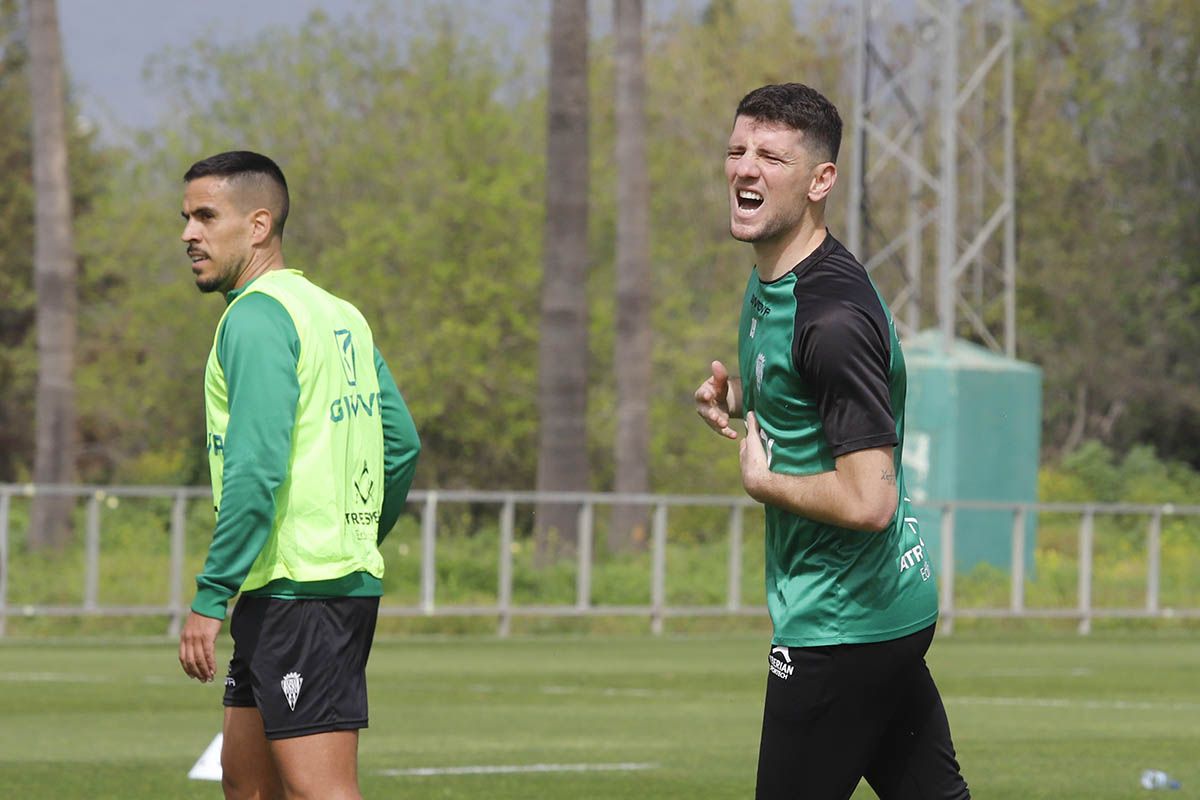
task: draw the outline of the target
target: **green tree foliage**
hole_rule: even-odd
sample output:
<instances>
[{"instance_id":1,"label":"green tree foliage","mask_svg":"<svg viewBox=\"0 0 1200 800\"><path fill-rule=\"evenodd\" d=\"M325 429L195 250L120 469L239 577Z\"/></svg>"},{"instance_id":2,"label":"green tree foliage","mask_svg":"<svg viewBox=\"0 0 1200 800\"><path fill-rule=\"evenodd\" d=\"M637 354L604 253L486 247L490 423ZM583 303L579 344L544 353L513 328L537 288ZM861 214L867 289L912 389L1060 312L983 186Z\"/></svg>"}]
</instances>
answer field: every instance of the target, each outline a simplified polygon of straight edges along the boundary
<instances>
[{"instance_id":1,"label":"green tree foliage","mask_svg":"<svg viewBox=\"0 0 1200 800\"><path fill-rule=\"evenodd\" d=\"M418 486L526 488L534 484L538 424L535 401L545 182L545 63L525 64L520 51L544 58L543 29L522 49L497 35L469 35L458 7L432 2L400 19L382 3L347 21L313 15L301 26L227 44L208 40L152 63L149 72L173 101L170 119L126 149L81 169L86 148L72 149L75 191L95 199L77 202L81 259L79 406L87 479L147 482L205 482L201 375L221 301L195 293L178 233L181 175L194 160L231 147L262 150L280 161L293 187L285 250L289 262L362 307L417 419L425 444ZM1200 274L1198 170L1200 6L1181 0L1123 3L1024 1L1017 30L1017 121L1019 213L1019 355L1044 367L1047 449L1057 455L1093 438L1131 459L1148 443L1168 462L1200 463ZM646 77L654 347L650 419L651 488L657 492L738 492L737 447L708 433L695 419L690 396L714 357L735 366L737 313L753 253L729 237L723 157L734 108L745 92L767 82L800 80L824 89L849 117L847 6L725 0L656 20L647 28ZM0 130L0 247L0 478L27 476L32 387L28 141L21 50L4 22L0 106L10 123ZM590 394L588 426L594 489L612 488L615 185L612 42L602 36L591 51ZM830 208L836 236L846 187L838 186Z\"/></svg>"},{"instance_id":2,"label":"green tree foliage","mask_svg":"<svg viewBox=\"0 0 1200 800\"><path fill-rule=\"evenodd\" d=\"M34 300L32 287L33 253L33 206L29 123L30 117L26 49L18 27L17 3L11 0L0 3L0 113L6 121L0 128L0 166L5 177L0 182L0 352L0 385L6 388L0 395L0 479L12 480L27 475L32 465L33 401L32 388L36 380L36 362L33 344Z\"/></svg>"},{"instance_id":3,"label":"green tree foliage","mask_svg":"<svg viewBox=\"0 0 1200 800\"><path fill-rule=\"evenodd\" d=\"M188 53L166 58L152 68L174 96L174 122L144 143L88 225L97 234L84 242L103 272L110 304L92 318L88 336L96 347L88 413L97 425L111 426L113 477L120 480L204 481L201 375L221 306L218 299L196 295L178 237L181 175L193 161L221 150L254 148L277 159L289 179L293 203L285 237L285 261L359 306L372 324L378 342L418 423L425 446L418 482L438 486L529 486L533 472L535 359L542 189L540 103L516 89L521 65L462 35L449 13L429 15L401 43L395 20L381 8L341 24L316 13L296 31L271 30L249 46L200 42Z\"/></svg>"},{"instance_id":4,"label":"green tree foliage","mask_svg":"<svg viewBox=\"0 0 1200 800\"><path fill-rule=\"evenodd\" d=\"M88 220L89 236L80 240L107 301L89 309L81 410L90 429L110 431L103 453L111 480L204 481L200 374L221 304L195 295L178 237L179 178L193 160L227 148L259 149L277 159L289 177L294 202L285 240L286 261L362 307L417 419L425 446L417 485L525 488L533 484L538 419L534 408L544 184L544 84L533 82L523 62L500 45L467 36L449 12L431 11L410 21L402 36L390 11L378 6L362 17L336 22L317 13L295 31L275 30L248 44L220 45L204 40L182 55L163 56L149 70L173 98L172 122L141 141ZM651 32L647 63L656 350L651 428L651 488L662 491L735 491L738 485L736 449L707 433L692 413L691 394L713 357L734 361L737 309L752 255L729 238L722 164L735 103L762 82L799 76L837 86L839 40L825 26L798 33L790 5L780 2L723 6L701 21L682 13ZM592 373L591 457L603 467L593 486L611 488L614 177L611 43L603 41L593 62L592 231Z\"/></svg>"},{"instance_id":5,"label":"green tree foliage","mask_svg":"<svg viewBox=\"0 0 1200 800\"><path fill-rule=\"evenodd\" d=\"M1166 456L1200 464L1200 329L1194 324L1200 310L1200 263L1197 259L1200 163L1194 132L1200 124L1200 6L1185 0L1157 0L1145 3L1023 2L1024 20L1018 39L1017 99L1020 354L1045 367L1045 440L1052 451L1070 451L1086 438L1096 438L1123 450L1140 441L1151 443Z\"/></svg>"},{"instance_id":6,"label":"green tree foliage","mask_svg":"<svg viewBox=\"0 0 1200 800\"><path fill-rule=\"evenodd\" d=\"M1149 504L1189 501L1200 496L1200 472L1183 462L1160 459L1149 445L1134 446L1122 456L1095 440L1090 439L1055 465L1044 468L1039 477L1039 499L1044 502L1121 502Z\"/></svg>"},{"instance_id":7,"label":"green tree foliage","mask_svg":"<svg viewBox=\"0 0 1200 800\"><path fill-rule=\"evenodd\" d=\"M33 286L34 222L30 97L26 35L16 0L0 0L0 114L5 122L0 128L0 247L0 388L0 481L29 480L32 474L34 446L34 398L37 374L35 343L35 298ZM88 212L101 187L108 181L109 155L96 144L96 132L79 120L70 128L68 145L73 207L77 219ZM93 298L86 285L88 262L81 257L81 309ZM87 465L96 441L81 438L80 464Z\"/></svg>"}]
</instances>

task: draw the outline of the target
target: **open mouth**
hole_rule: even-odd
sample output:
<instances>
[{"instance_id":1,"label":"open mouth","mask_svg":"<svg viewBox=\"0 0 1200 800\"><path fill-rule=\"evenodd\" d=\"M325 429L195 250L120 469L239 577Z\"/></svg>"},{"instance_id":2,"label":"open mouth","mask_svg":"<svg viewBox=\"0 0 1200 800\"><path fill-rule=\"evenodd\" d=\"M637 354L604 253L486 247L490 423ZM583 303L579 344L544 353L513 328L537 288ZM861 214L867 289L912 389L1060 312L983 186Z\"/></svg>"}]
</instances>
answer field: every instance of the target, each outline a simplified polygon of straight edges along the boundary
<instances>
[{"instance_id":1,"label":"open mouth","mask_svg":"<svg viewBox=\"0 0 1200 800\"><path fill-rule=\"evenodd\" d=\"M762 195L753 191L743 189L737 192L737 203L739 210L748 211L753 211L758 209L764 202Z\"/></svg>"}]
</instances>

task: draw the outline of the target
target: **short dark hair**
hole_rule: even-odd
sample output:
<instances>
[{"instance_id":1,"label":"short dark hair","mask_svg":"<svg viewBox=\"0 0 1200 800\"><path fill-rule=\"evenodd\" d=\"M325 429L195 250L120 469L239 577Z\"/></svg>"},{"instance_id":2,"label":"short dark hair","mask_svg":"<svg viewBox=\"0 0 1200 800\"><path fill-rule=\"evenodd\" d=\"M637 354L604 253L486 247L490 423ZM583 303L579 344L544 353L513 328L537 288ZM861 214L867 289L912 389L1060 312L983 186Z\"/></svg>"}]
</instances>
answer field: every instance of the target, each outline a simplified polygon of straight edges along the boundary
<instances>
[{"instance_id":1,"label":"short dark hair","mask_svg":"<svg viewBox=\"0 0 1200 800\"><path fill-rule=\"evenodd\" d=\"M818 91L801 83L786 83L763 86L748 93L739 103L735 116L745 116L757 120L785 125L804 134L814 154L826 156L828 161L836 162L842 136L842 121L836 107Z\"/></svg>"},{"instance_id":2,"label":"short dark hair","mask_svg":"<svg viewBox=\"0 0 1200 800\"><path fill-rule=\"evenodd\" d=\"M249 151L226 151L198 161L189 168L183 179L185 183L204 177L222 177L252 183L253 187L275 195L279 205L277 217L273 222L275 232L281 236L289 212L290 204L287 183L282 171L274 161L265 155Z\"/></svg>"}]
</instances>

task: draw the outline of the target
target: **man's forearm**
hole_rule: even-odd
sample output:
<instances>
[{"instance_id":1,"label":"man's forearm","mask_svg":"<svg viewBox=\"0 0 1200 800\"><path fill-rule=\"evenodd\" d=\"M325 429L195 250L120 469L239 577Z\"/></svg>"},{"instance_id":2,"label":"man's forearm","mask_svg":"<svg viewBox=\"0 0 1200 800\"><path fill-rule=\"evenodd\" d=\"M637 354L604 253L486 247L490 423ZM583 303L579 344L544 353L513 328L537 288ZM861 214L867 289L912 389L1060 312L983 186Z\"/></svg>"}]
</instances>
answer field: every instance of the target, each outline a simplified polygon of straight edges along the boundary
<instances>
[{"instance_id":1,"label":"man's forearm","mask_svg":"<svg viewBox=\"0 0 1200 800\"><path fill-rule=\"evenodd\" d=\"M420 440L412 417L380 352L376 349L374 353L375 365L380 387L381 410L384 444L385 491L376 543L381 543L394 525L404 507L415 473L417 461L420 451Z\"/></svg>"},{"instance_id":2,"label":"man's forearm","mask_svg":"<svg viewBox=\"0 0 1200 800\"><path fill-rule=\"evenodd\" d=\"M811 520L859 531L878 532L888 527L894 520L899 499L890 458L890 448L876 448L847 454L835 460L835 470L807 475L798 475L759 470L751 477L743 477L746 492L758 501Z\"/></svg>"}]
</instances>

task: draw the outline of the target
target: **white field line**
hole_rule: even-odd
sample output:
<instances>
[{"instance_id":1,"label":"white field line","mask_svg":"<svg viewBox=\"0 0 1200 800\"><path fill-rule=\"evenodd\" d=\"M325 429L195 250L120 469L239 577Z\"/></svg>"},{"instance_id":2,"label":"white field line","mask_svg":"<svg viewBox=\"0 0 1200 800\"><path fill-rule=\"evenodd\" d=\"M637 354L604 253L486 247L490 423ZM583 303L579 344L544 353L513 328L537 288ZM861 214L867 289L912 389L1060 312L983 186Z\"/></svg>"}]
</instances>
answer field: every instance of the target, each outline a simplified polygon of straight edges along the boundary
<instances>
[{"instance_id":1,"label":"white field line","mask_svg":"<svg viewBox=\"0 0 1200 800\"><path fill-rule=\"evenodd\" d=\"M635 771L657 768L657 763L620 762L618 763L535 764L521 765L475 765L451 767L428 767L405 769L388 769L377 771L379 775L393 777L420 777L533 773L549 773L607 771Z\"/></svg>"},{"instance_id":2,"label":"white field line","mask_svg":"<svg viewBox=\"0 0 1200 800\"><path fill-rule=\"evenodd\" d=\"M117 678L110 675L92 675L76 673L46 672L16 672L4 673L0 672L0 682L19 683L95 684L100 683L112 683L117 682ZM169 685L182 682L174 677L158 675L148 675L144 676L131 676L126 679L149 685ZM179 677L183 677L181 672Z\"/></svg>"},{"instance_id":3,"label":"white field line","mask_svg":"<svg viewBox=\"0 0 1200 800\"><path fill-rule=\"evenodd\" d=\"M581 687L546 685L541 687L542 694L560 695L583 694L597 694L603 696L616 696L641 698L665 696L667 692L660 690L636 688L623 688Z\"/></svg>"},{"instance_id":4,"label":"white field line","mask_svg":"<svg viewBox=\"0 0 1200 800\"><path fill-rule=\"evenodd\" d=\"M1085 677L1093 674L1093 670L1085 667L1078 667L1069 669L1029 668L1017 668L989 670L976 674L980 677L1001 678L1040 678L1047 677L1051 678L1064 677Z\"/></svg>"},{"instance_id":5,"label":"white field line","mask_svg":"<svg viewBox=\"0 0 1200 800\"><path fill-rule=\"evenodd\" d=\"M112 678L108 676L49 672L16 672L12 673L0 673L0 681L9 682L58 683L101 683L112 682Z\"/></svg>"},{"instance_id":6,"label":"white field line","mask_svg":"<svg viewBox=\"0 0 1200 800\"><path fill-rule=\"evenodd\" d=\"M1100 700L1056 698L955 696L947 696L942 699L948 704L984 706L1047 708L1075 708L1089 710L1120 710L1175 711L1194 712L1200 709L1200 703L1115 700Z\"/></svg>"},{"instance_id":7,"label":"white field line","mask_svg":"<svg viewBox=\"0 0 1200 800\"><path fill-rule=\"evenodd\" d=\"M672 690L637 688L593 687L553 685L542 685L538 690L541 694L552 695L591 695L607 697L632 697L636 698L667 697L675 692ZM479 694L513 694L523 692L525 689L515 689L511 687L486 684L470 684L463 687L467 690Z\"/></svg>"}]
</instances>

